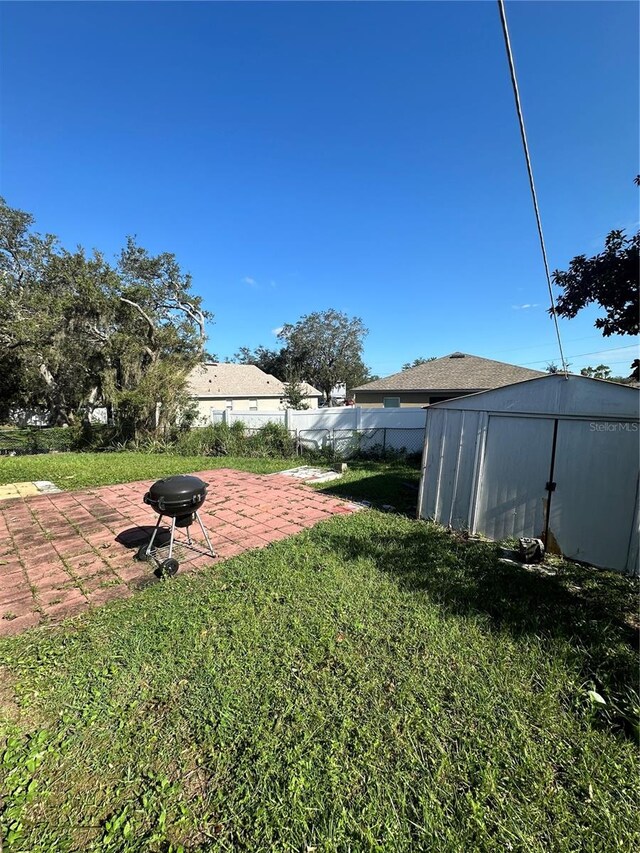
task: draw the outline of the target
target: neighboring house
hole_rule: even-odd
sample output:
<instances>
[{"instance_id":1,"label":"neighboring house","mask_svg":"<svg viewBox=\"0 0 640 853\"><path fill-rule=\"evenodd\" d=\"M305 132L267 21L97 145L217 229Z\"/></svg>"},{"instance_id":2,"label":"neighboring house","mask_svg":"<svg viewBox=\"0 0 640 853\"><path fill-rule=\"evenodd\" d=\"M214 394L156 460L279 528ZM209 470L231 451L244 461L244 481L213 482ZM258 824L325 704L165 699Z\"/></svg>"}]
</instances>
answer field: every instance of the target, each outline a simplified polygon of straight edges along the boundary
<instances>
[{"instance_id":1,"label":"neighboring house","mask_svg":"<svg viewBox=\"0 0 640 853\"><path fill-rule=\"evenodd\" d=\"M209 422L213 411L218 412L226 409L232 411L272 412L284 409L285 385L272 375L266 373L256 366L225 363L207 363L194 368L189 377L188 384L191 396L198 402L200 420ZM307 396L306 401L309 408L317 408L323 393L303 382L303 388Z\"/></svg>"},{"instance_id":2,"label":"neighboring house","mask_svg":"<svg viewBox=\"0 0 640 853\"><path fill-rule=\"evenodd\" d=\"M424 406L473 393L491 389L546 375L542 372L459 352L455 352L449 355L354 388L356 406L377 407Z\"/></svg>"}]
</instances>

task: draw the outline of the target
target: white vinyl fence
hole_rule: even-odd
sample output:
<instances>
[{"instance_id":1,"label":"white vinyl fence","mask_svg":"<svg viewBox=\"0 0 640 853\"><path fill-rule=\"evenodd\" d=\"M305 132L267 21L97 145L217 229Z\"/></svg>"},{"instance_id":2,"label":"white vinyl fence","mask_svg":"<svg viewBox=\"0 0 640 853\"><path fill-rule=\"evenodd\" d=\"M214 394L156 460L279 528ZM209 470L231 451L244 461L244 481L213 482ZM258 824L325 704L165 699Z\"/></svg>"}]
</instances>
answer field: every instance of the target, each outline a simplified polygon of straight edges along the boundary
<instances>
[{"instance_id":1,"label":"white vinyl fence","mask_svg":"<svg viewBox=\"0 0 640 853\"><path fill-rule=\"evenodd\" d=\"M211 423L225 422L230 425L240 420L249 429L258 429L268 423L282 424L295 439L300 450L329 451L342 458L349 458L360 454L382 456L392 452L408 455L422 454L426 416L426 410L418 408L394 409L351 407L339 407L308 410L275 410L271 412L246 412L226 410L211 411Z\"/></svg>"}]
</instances>

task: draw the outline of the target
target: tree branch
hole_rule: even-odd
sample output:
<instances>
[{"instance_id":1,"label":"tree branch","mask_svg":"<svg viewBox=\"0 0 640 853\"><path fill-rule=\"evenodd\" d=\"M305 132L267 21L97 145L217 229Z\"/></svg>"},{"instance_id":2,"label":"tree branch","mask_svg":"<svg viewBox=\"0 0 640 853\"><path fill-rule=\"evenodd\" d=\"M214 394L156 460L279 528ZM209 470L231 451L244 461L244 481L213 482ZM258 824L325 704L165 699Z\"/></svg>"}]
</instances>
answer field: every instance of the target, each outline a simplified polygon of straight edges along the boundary
<instances>
[{"instance_id":1,"label":"tree branch","mask_svg":"<svg viewBox=\"0 0 640 853\"><path fill-rule=\"evenodd\" d=\"M169 310L181 310L190 317L199 328L199 334L201 342L205 340L205 335L204 312L198 309L192 304L182 300L175 296L175 304L171 304L163 303L158 307Z\"/></svg>"},{"instance_id":2,"label":"tree branch","mask_svg":"<svg viewBox=\"0 0 640 853\"><path fill-rule=\"evenodd\" d=\"M153 322L139 304L135 302L124 297L120 296L120 301L130 305L135 308L148 323L153 334L155 331L155 326Z\"/></svg>"},{"instance_id":3,"label":"tree branch","mask_svg":"<svg viewBox=\"0 0 640 853\"><path fill-rule=\"evenodd\" d=\"M102 331L95 325L88 325L88 330L93 333L96 337L106 343L109 339L108 335Z\"/></svg>"}]
</instances>

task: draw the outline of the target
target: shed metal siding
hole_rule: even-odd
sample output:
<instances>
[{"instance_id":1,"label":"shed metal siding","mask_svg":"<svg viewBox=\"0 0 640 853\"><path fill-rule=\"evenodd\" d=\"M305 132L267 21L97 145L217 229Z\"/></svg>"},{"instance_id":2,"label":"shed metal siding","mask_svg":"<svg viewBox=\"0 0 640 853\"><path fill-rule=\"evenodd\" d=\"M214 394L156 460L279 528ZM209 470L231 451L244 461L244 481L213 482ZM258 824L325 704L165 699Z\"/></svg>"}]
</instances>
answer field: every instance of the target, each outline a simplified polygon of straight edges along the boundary
<instances>
[{"instance_id":1,"label":"shed metal siding","mask_svg":"<svg viewBox=\"0 0 640 853\"><path fill-rule=\"evenodd\" d=\"M419 517L432 518L445 526L484 533L494 539L510 536L541 536L544 526L551 462L551 440L555 421L558 425L554 476L558 490L551 492L550 529L565 556L603 567L637 574L640 533L639 486L640 431L638 413L640 394L636 389L581 377L549 376L439 404L428 408L419 503Z\"/></svg>"},{"instance_id":2,"label":"shed metal siding","mask_svg":"<svg viewBox=\"0 0 640 853\"><path fill-rule=\"evenodd\" d=\"M557 486L551 500L550 529L565 556L622 571L626 570L636 506L638 483L638 468L629 462L638 457L638 432L618 428L619 422L599 422L593 425L605 429L593 429L589 422L580 420L560 420L559 425L554 476ZM578 447L582 462L576 460L575 454Z\"/></svg>"},{"instance_id":3,"label":"shed metal siding","mask_svg":"<svg viewBox=\"0 0 640 853\"><path fill-rule=\"evenodd\" d=\"M541 537L544 533L547 492L545 486L549 478L553 442L554 424L553 419L536 419L528 417L503 417L493 414L490 418L484 457L475 529L492 539L517 538L525 536Z\"/></svg>"},{"instance_id":4,"label":"shed metal siding","mask_svg":"<svg viewBox=\"0 0 640 853\"><path fill-rule=\"evenodd\" d=\"M421 517L433 518L446 525L459 529L469 528L472 524L471 511L474 482L475 449L482 436L483 415L479 412L446 412L441 409L428 412L422 482Z\"/></svg>"}]
</instances>

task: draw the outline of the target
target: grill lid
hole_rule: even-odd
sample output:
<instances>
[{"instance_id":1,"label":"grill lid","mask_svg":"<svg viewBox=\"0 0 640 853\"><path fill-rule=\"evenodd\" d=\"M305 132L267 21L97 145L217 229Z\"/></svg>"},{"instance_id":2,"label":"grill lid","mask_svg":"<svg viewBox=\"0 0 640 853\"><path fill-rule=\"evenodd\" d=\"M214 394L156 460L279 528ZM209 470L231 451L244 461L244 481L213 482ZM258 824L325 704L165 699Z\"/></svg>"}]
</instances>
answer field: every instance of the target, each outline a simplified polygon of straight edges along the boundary
<instances>
[{"instance_id":1,"label":"grill lid","mask_svg":"<svg viewBox=\"0 0 640 853\"><path fill-rule=\"evenodd\" d=\"M144 497L145 503L161 508L186 507L197 505L204 501L207 491L207 485L197 477L189 475L175 475L155 482Z\"/></svg>"}]
</instances>

